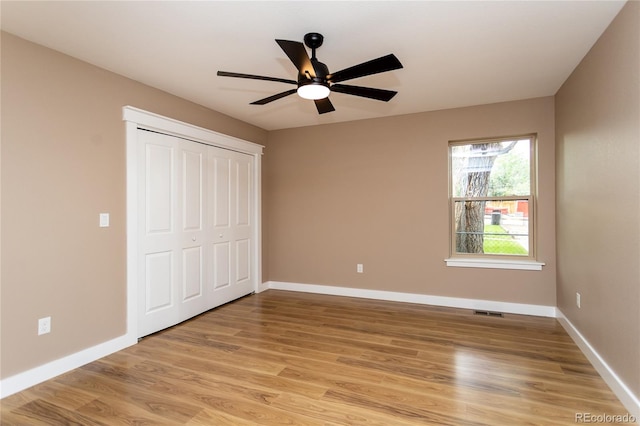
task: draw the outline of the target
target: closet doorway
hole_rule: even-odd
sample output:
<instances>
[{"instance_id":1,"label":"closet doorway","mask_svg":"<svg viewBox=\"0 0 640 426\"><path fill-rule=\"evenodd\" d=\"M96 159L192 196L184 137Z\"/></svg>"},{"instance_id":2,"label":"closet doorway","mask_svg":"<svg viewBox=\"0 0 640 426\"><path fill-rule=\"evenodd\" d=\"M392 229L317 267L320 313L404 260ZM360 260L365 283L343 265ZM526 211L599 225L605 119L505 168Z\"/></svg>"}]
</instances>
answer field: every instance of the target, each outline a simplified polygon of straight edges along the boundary
<instances>
[{"instance_id":1,"label":"closet doorway","mask_svg":"<svg viewBox=\"0 0 640 426\"><path fill-rule=\"evenodd\" d=\"M127 122L128 170L128 297L129 317L128 326L134 327L138 338L171 326L208 310L256 291L260 282L260 172L261 146L128 107L124 108L124 118Z\"/></svg>"}]
</instances>

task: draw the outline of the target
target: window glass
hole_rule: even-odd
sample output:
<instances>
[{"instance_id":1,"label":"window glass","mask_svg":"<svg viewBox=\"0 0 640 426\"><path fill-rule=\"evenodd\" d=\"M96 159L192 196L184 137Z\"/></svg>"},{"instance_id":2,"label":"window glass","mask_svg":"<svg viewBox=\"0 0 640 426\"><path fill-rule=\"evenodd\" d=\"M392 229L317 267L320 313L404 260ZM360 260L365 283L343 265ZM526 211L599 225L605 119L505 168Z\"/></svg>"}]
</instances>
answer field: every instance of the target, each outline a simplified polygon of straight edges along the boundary
<instances>
[{"instance_id":1,"label":"window glass","mask_svg":"<svg viewBox=\"0 0 640 426\"><path fill-rule=\"evenodd\" d=\"M450 171L452 238L452 255L467 255L516 256L533 257L533 220L532 216L534 169L532 165L533 137L521 137L510 139L486 140L466 142L451 142L450 147Z\"/></svg>"}]
</instances>

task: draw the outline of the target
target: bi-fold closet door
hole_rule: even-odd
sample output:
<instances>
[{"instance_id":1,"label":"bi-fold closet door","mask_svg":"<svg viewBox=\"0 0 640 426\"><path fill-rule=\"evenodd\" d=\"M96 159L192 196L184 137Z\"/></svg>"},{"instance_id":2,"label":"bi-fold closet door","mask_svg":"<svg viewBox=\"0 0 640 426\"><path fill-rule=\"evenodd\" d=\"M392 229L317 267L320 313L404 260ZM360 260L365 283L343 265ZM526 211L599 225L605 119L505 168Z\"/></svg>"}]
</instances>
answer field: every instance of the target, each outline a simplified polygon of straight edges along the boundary
<instances>
[{"instance_id":1,"label":"bi-fold closet door","mask_svg":"<svg viewBox=\"0 0 640 426\"><path fill-rule=\"evenodd\" d=\"M160 133L138 129L138 210L139 214L138 297L138 336L141 337L176 324L210 309L250 293L255 289L255 277L251 270L251 255L255 243L252 238L253 162L253 156Z\"/></svg>"}]
</instances>

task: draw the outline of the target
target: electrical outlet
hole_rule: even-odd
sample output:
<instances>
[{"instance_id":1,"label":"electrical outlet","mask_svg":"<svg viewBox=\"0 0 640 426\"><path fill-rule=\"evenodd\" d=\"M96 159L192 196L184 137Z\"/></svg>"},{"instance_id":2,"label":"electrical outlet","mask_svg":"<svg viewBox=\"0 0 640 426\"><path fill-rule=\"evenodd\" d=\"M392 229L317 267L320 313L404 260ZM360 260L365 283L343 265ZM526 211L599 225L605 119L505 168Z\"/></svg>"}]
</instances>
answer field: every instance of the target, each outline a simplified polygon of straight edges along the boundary
<instances>
[{"instance_id":1,"label":"electrical outlet","mask_svg":"<svg viewBox=\"0 0 640 426\"><path fill-rule=\"evenodd\" d=\"M38 335L42 335L45 334L50 333L51 329L51 317L46 317L38 320Z\"/></svg>"},{"instance_id":2,"label":"electrical outlet","mask_svg":"<svg viewBox=\"0 0 640 426\"><path fill-rule=\"evenodd\" d=\"M363 264L357 264L357 273L363 273Z\"/></svg>"},{"instance_id":3,"label":"electrical outlet","mask_svg":"<svg viewBox=\"0 0 640 426\"><path fill-rule=\"evenodd\" d=\"M578 292L576 292L576 304L577 308L581 308L581 294Z\"/></svg>"}]
</instances>

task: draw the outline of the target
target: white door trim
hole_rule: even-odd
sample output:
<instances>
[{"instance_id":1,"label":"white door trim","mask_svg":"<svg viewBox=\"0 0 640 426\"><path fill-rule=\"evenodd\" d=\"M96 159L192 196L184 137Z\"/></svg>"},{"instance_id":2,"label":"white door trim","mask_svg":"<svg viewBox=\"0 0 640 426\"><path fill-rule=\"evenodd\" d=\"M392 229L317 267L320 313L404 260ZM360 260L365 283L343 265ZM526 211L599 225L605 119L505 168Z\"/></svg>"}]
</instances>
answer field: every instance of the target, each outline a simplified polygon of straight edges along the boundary
<instances>
[{"instance_id":1,"label":"white door trim","mask_svg":"<svg viewBox=\"0 0 640 426\"><path fill-rule=\"evenodd\" d=\"M126 177L127 258L127 337L131 339L137 339L138 333L137 327L138 315L138 264L137 260L138 246L138 174L137 141L138 129L150 130L222 148L244 153L254 157L253 183L255 189L252 202L254 224L252 224L253 233L252 238L255 242L251 256L251 269L255 272L256 282L254 291L258 292L262 279L261 246L261 158L263 146L146 111L126 105L123 109L123 119L126 123Z\"/></svg>"}]
</instances>

